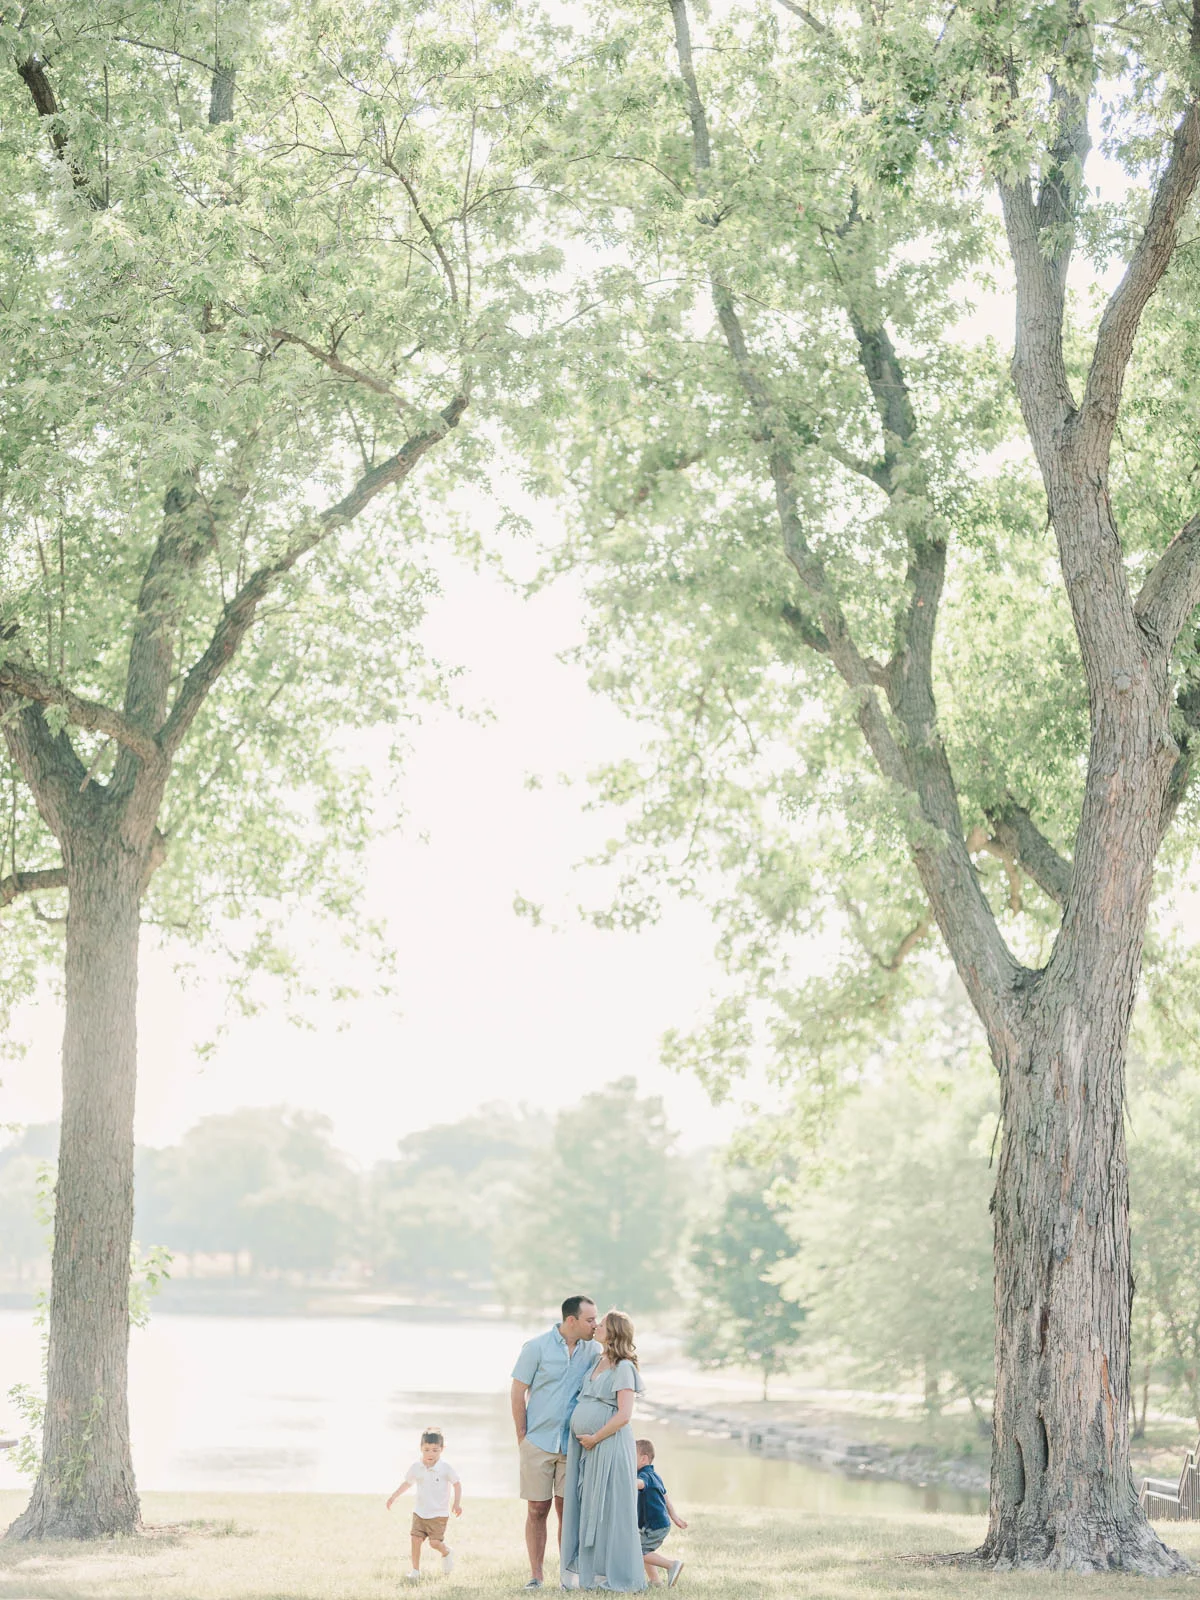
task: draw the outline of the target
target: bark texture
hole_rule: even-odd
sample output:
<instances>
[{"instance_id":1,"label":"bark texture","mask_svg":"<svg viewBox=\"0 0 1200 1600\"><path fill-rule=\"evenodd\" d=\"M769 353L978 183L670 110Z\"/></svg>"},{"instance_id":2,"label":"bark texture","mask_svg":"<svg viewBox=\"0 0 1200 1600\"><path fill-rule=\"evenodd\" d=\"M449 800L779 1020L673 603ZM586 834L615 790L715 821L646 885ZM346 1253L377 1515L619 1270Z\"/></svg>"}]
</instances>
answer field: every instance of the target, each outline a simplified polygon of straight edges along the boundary
<instances>
[{"instance_id":1,"label":"bark texture","mask_svg":"<svg viewBox=\"0 0 1200 1600\"><path fill-rule=\"evenodd\" d=\"M133 1217L133 1123L136 1070L136 1010L139 909L144 863L100 833L69 845L65 972L66 1021L62 1057L62 1134L55 1195L55 1224L49 1328L48 1395L40 1472L30 1504L8 1533L11 1538L92 1538L135 1531L139 1510L130 1446L127 1395L128 1298Z\"/></svg>"}]
</instances>

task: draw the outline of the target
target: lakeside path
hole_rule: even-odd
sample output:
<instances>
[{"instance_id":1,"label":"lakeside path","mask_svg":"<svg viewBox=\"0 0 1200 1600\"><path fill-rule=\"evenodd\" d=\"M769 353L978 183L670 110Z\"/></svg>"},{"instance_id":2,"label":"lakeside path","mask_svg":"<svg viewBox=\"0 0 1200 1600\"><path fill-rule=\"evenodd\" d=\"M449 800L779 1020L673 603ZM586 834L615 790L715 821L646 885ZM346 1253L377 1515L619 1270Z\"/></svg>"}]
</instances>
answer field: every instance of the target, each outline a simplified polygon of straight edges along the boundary
<instances>
[{"instance_id":1,"label":"lakeside path","mask_svg":"<svg viewBox=\"0 0 1200 1600\"><path fill-rule=\"evenodd\" d=\"M142 1505L150 1528L145 1537L86 1545L0 1545L0 1595L6 1600L391 1600L405 1585L408 1514L386 1513L382 1498L362 1496L146 1494ZM911 1556L962 1549L978 1541L984 1529L981 1519L934 1515L820 1516L796 1512L689 1508L690 1528L673 1549L687 1562L678 1590L711 1600L847 1600L904 1595L905 1600L961 1600L976 1593L991 1600L1144 1595L1150 1592L1141 1578L982 1574L912 1562ZM517 1593L524 1580L521 1503L513 1500L481 1500L467 1503L467 1514L452 1535L459 1563L452 1576L427 1580L441 1593L485 1596ZM1156 1581L1155 1597L1196 1596L1195 1578ZM1180 1529L1174 1543L1194 1560L1200 1560L1199 1526ZM0 1493L0 1527L24 1504L22 1494Z\"/></svg>"}]
</instances>

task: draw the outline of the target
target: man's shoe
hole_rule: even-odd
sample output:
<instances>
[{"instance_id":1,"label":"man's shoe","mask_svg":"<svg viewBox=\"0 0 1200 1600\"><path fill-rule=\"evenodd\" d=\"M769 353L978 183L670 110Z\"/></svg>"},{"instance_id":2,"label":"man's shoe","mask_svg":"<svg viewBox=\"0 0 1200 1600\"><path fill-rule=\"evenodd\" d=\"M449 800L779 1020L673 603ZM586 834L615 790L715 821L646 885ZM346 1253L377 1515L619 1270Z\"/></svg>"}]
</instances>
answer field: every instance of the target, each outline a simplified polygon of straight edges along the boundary
<instances>
[{"instance_id":1,"label":"man's shoe","mask_svg":"<svg viewBox=\"0 0 1200 1600\"><path fill-rule=\"evenodd\" d=\"M527 1590L533 1590L543 1588L543 1579L532 1578L523 1586Z\"/></svg>"},{"instance_id":2,"label":"man's shoe","mask_svg":"<svg viewBox=\"0 0 1200 1600\"><path fill-rule=\"evenodd\" d=\"M415 1569L410 1570L406 1576L409 1582L416 1582L421 1580L421 1574L419 1569Z\"/></svg>"},{"instance_id":3,"label":"man's shoe","mask_svg":"<svg viewBox=\"0 0 1200 1600\"><path fill-rule=\"evenodd\" d=\"M442 1569L443 1573L451 1573L454 1569L455 1563L453 1551L448 1548L442 1560Z\"/></svg>"},{"instance_id":4,"label":"man's shoe","mask_svg":"<svg viewBox=\"0 0 1200 1600\"><path fill-rule=\"evenodd\" d=\"M675 1586L685 1563L681 1560L677 1560L672 1562L668 1570L668 1587Z\"/></svg>"}]
</instances>

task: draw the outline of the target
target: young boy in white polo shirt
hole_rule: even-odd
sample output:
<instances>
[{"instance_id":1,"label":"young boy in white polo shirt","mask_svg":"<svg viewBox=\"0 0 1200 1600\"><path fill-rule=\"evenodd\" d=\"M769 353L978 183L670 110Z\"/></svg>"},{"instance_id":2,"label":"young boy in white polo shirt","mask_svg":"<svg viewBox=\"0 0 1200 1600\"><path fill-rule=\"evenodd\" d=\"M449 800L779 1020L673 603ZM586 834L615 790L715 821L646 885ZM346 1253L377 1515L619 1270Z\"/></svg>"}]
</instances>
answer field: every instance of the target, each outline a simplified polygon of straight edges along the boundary
<instances>
[{"instance_id":1,"label":"young boy in white polo shirt","mask_svg":"<svg viewBox=\"0 0 1200 1600\"><path fill-rule=\"evenodd\" d=\"M407 1576L411 1582L421 1578L420 1563L423 1542L428 1539L431 1547L443 1556L442 1570L448 1574L454 1567L453 1553L444 1540L450 1514L460 1518L462 1493L460 1479L452 1466L441 1459L444 1446L443 1434L430 1428L422 1433L420 1442L421 1458L409 1468L404 1480L387 1501L387 1510L411 1485L417 1492L411 1527L412 1567Z\"/></svg>"}]
</instances>

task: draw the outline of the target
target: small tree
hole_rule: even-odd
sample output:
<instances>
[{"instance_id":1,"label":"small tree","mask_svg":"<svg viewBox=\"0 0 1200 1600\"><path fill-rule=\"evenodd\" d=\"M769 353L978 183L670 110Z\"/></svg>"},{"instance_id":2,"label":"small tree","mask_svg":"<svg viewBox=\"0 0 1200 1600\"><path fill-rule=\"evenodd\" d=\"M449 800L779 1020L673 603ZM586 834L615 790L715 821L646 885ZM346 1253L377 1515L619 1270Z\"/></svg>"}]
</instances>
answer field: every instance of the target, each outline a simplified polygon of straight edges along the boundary
<instances>
[{"instance_id":1,"label":"small tree","mask_svg":"<svg viewBox=\"0 0 1200 1600\"><path fill-rule=\"evenodd\" d=\"M763 1400L767 1401L771 1377L786 1370L791 1353L802 1337L806 1312L779 1287L778 1268L795 1255L795 1244L763 1190L763 1176L752 1169L735 1169L720 1213L699 1228L690 1259L697 1281L698 1301L689 1327L688 1352L702 1367L721 1368L731 1366L757 1368L761 1375Z\"/></svg>"},{"instance_id":2,"label":"small tree","mask_svg":"<svg viewBox=\"0 0 1200 1600\"><path fill-rule=\"evenodd\" d=\"M357 1230L360 1179L332 1143L330 1119L316 1113L274 1108L251 1108L205 1117L185 1134L178 1145L154 1151L139 1151L139 1174L145 1173L149 1213L145 1220L139 1205L139 1228L152 1221L156 1238L173 1250L250 1255L255 1268L311 1270L331 1267L350 1252Z\"/></svg>"},{"instance_id":3,"label":"small tree","mask_svg":"<svg viewBox=\"0 0 1200 1600\"><path fill-rule=\"evenodd\" d=\"M810 1336L849 1356L863 1377L890 1389L901 1376L922 1381L930 1415L954 1394L966 1396L983 1430L988 1427L980 1403L992 1388L992 1269L987 1204L992 1182L988 1156L997 1116L979 1079L919 1081L905 1073L847 1104L825 1142L825 1154L797 1186L797 1201L790 1225L798 1248L793 1264L781 1274L786 1290L808 1307Z\"/></svg>"},{"instance_id":4,"label":"small tree","mask_svg":"<svg viewBox=\"0 0 1200 1600\"><path fill-rule=\"evenodd\" d=\"M612 1305L635 1312L667 1305L676 1293L676 1276L684 1230L682 1182L662 1101L657 1097L639 1097L635 1079L625 1077L591 1094L556 1117L550 1148L526 1190L517 1197L499 1249L498 1286L507 1303L532 1308L553 1305L569 1292L589 1293L603 1310Z\"/></svg>"},{"instance_id":5,"label":"small tree","mask_svg":"<svg viewBox=\"0 0 1200 1600\"><path fill-rule=\"evenodd\" d=\"M377 1163L367 1183L366 1250L371 1263L384 1280L409 1284L426 1292L474 1289L494 1278L497 1251L515 1200L534 1183L545 1159L550 1135L550 1119L494 1103L459 1121L422 1130L399 1140L397 1158Z\"/></svg>"}]
</instances>

